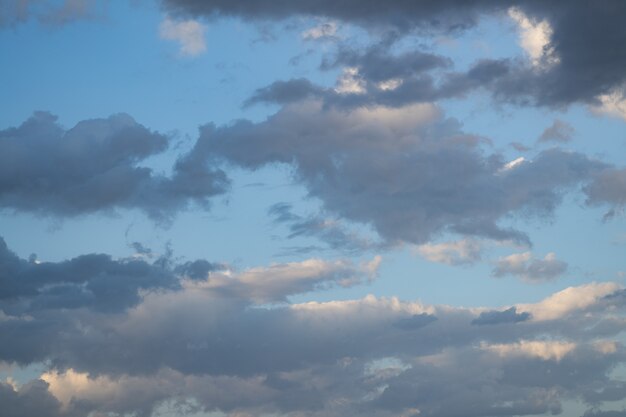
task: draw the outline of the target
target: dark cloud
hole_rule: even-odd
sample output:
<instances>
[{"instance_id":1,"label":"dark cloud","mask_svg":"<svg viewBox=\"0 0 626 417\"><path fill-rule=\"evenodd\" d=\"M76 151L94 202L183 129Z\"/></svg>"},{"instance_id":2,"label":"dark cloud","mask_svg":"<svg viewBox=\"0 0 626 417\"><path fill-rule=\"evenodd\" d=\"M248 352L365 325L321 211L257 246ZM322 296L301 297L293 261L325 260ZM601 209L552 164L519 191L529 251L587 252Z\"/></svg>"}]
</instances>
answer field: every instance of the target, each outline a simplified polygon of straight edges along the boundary
<instances>
[{"instance_id":1,"label":"dark cloud","mask_svg":"<svg viewBox=\"0 0 626 417\"><path fill-rule=\"evenodd\" d=\"M421 72L450 65L446 58L412 50L395 56L375 44L363 52L354 52L342 45L334 60L326 61L332 67L340 65L357 67L364 80L374 82L396 77L403 82L396 90L378 91L369 87L366 95L339 97L344 100L353 99L359 104L370 103L397 105L460 96L479 88L490 89L497 99L519 104L561 107L574 103L599 104L599 97L612 93L623 98L626 84L626 51L622 46L626 41L626 30L622 22L626 14L626 4L619 0L606 0L600 5L583 0L550 2L539 2L527 0L489 1L429 1L416 3L399 1L389 2L383 10L373 5L350 1L339 4L332 2L306 1L295 4L278 4L267 1L255 2L254 6L242 1L226 1L164 0L165 7L170 11L197 16L236 16L254 20L281 19L302 15L335 19L373 29L385 28L382 33L395 32L395 39L401 39L404 34L412 32L425 36L435 33L457 33L476 25L482 16L498 13L503 17L512 7L531 24L547 23L549 43L544 46L540 56L530 60L520 57L495 60L489 59L478 61L468 72L446 73L439 72L437 77ZM277 84L262 91L252 101L271 98L284 102L298 94L318 92L319 88L300 80Z\"/></svg>"},{"instance_id":2,"label":"dark cloud","mask_svg":"<svg viewBox=\"0 0 626 417\"><path fill-rule=\"evenodd\" d=\"M503 217L516 214L551 215L560 202L564 190L575 188L605 167L603 163L591 159L582 154L553 149L538 153L531 162L522 160L507 165L501 154L485 155L481 146L485 139L463 133L457 120L444 118L438 108L430 104L416 105L399 108L375 107L344 110L324 106L322 102L309 100L285 106L265 121L257 123L242 121L220 128L209 125L203 127L193 154L199 161L221 157L231 163L253 170L269 164L284 163L294 166L296 179L306 186L310 195L321 200L327 213L338 218L369 225L386 241L392 243L401 241L423 243L437 233L445 231L529 243L524 233L497 225ZM304 230L313 230L311 223Z\"/></svg>"},{"instance_id":3,"label":"dark cloud","mask_svg":"<svg viewBox=\"0 0 626 417\"><path fill-rule=\"evenodd\" d=\"M210 272L222 270L226 268L223 264L214 263L204 260L195 260L177 266L173 269L176 273L189 278L193 280L206 280Z\"/></svg>"},{"instance_id":4,"label":"dark cloud","mask_svg":"<svg viewBox=\"0 0 626 417\"><path fill-rule=\"evenodd\" d=\"M169 270L160 266L158 260L154 265L141 260L113 260L109 255L97 254L83 255L67 261L57 262L33 262L21 259L9 250L4 240L0 237L0 292L1 308L6 313L17 314L39 310L89 308L97 311L110 312L119 311L136 305L141 299L140 294L142 290L165 288L174 289L180 287L178 278Z\"/></svg>"},{"instance_id":5,"label":"dark cloud","mask_svg":"<svg viewBox=\"0 0 626 417\"><path fill-rule=\"evenodd\" d=\"M224 192L228 185L224 172L209 169L206 165L193 163L186 155L177 161L170 177L158 175L149 168L140 166L141 162L150 156L164 152L169 144L167 138L138 124L128 115L120 114L104 119L84 120L67 131L56 123L56 117L44 112L37 112L20 126L0 131L0 207L44 215L63 216L73 216L101 211L110 211L122 208L137 208L143 210L153 219L161 221L169 219L178 211L193 203L207 208L211 196Z\"/></svg>"},{"instance_id":6,"label":"dark cloud","mask_svg":"<svg viewBox=\"0 0 626 417\"><path fill-rule=\"evenodd\" d=\"M510 2L499 2L495 0L449 1L440 1L430 0L417 3L396 1L390 3L382 9L376 3L365 3L355 0L338 3L328 0L321 1L305 0L307 1L277 3L270 0L254 1L256 2L214 0L210 1L192 0L163 0L164 7L170 12L203 17L232 16L255 20L280 20L300 15L335 19L365 26L396 27L405 30L419 28L432 31L455 31L474 26L481 10L497 11L506 9Z\"/></svg>"},{"instance_id":7,"label":"dark cloud","mask_svg":"<svg viewBox=\"0 0 626 417\"><path fill-rule=\"evenodd\" d=\"M41 380L34 380L16 390L12 385L0 381L0 403L2 406L2 415L9 417L30 417L34 416L45 417L57 417L62 416L60 403L48 390L48 384Z\"/></svg>"},{"instance_id":8,"label":"dark cloud","mask_svg":"<svg viewBox=\"0 0 626 417\"><path fill-rule=\"evenodd\" d=\"M495 310L493 311L488 311L480 313L479 317L471 321L473 325L492 325L516 323L523 322L529 320L531 317L530 313L526 312L521 313L517 313L516 307L512 307L502 311Z\"/></svg>"},{"instance_id":9,"label":"dark cloud","mask_svg":"<svg viewBox=\"0 0 626 417\"><path fill-rule=\"evenodd\" d=\"M321 96L325 94L324 89L313 84L307 79L300 78L286 81L277 81L266 87L256 90L255 93L244 102L244 106L250 106L259 103L268 102L282 104L298 101L310 97Z\"/></svg>"}]
</instances>

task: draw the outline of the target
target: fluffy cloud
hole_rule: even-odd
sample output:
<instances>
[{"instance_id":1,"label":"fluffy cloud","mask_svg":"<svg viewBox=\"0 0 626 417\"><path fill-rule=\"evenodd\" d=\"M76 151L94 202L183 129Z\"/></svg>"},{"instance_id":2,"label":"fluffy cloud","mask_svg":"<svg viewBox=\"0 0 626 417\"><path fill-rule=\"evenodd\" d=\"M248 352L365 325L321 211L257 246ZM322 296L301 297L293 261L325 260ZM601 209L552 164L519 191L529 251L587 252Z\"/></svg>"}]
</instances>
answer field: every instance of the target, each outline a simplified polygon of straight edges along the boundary
<instances>
[{"instance_id":1,"label":"fluffy cloud","mask_svg":"<svg viewBox=\"0 0 626 417\"><path fill-rule=\"evenodd\" d=\"M492 273L494 277L502 277L508 275L512 275L517 276L528 282L540 282L554 279L566 272L568 264L557 259L554 253L549 253L542 259L533 258L531 252L523 252L503 257L496 261L495 267Z\"/></svg>"},{"instance_id":2,"label":"fluffy cloud","mask_svg":"<svg viewBox=\"0 0 626 417\"><path fill-rule=\"evenodd\" d=\"M224 172L209 169L206 165L194 163L184 156L176 162L171 178L159 175L139 164L148 157L164 152L168 146L168 139L163 135L149 130L124 113L104 119L83 120L70 129L65 129L56 123L56 117L44 112L37 112L18 127L0 131L0 207L46 215L73 216L101 211L110 211L121 208L139 208L155 220L164 220L193 203L207 208L211 196L224 192L228 185Z\"/></svg>"}]
</instances>

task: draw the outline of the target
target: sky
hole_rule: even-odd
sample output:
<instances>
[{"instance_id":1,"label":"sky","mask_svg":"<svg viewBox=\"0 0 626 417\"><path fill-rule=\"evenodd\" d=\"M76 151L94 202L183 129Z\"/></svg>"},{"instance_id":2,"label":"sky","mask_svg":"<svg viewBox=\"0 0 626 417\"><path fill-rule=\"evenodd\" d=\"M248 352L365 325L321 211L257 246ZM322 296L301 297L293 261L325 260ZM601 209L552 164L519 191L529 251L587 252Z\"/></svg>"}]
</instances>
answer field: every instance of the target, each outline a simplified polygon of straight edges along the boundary
<instances>
[{"instance_id":1,"label":"sky","mask_svg":"<svg viewBox=\"0 0 626 417\"><path fill-rule=\"evenodd\" d=\"M626 3L622 1L446 0L397 1L261 0L0 0L0 417L502 417L507 416L626 417Z\"/></svg>"}]
</instances>

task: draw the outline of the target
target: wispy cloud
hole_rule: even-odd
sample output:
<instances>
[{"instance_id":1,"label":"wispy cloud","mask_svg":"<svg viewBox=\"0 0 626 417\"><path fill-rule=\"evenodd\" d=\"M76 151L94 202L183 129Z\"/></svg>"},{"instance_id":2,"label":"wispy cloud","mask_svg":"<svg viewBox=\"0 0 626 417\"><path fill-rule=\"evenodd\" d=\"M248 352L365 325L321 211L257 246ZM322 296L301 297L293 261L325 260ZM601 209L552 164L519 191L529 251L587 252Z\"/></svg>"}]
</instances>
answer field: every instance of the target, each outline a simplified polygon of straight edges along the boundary
<instances>
[{"instance_id":1,"label":"wispy cloud","mask_svg":"<svg viewBox=\"0 0 626 417\"><path fill-rule=\"evenodd\" d=\"M167 15L161 23L159 29L159 34L162 39L178 42L180 55L192 57L197 56L207 51L205 35L207 27L196 20L174 20Z\"/></svg>"}]
</instances>

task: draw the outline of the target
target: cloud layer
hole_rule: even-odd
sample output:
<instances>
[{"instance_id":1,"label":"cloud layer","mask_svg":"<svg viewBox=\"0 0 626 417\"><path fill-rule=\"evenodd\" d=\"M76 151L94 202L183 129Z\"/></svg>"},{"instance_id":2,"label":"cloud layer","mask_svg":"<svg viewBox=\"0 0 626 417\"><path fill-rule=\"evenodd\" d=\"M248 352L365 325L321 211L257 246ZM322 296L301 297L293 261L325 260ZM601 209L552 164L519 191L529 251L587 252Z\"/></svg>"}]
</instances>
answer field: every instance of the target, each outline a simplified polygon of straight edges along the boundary
<instances>
[{"instance_id":1,"label":"cloud layer","mask_svg":"<svg viewBox=\"0 0 626 417\"><path fill-rule=\"evenodd\" d=\"M54 264L36 264L20 259L3 249L0 330L0 361L22 365L46 363L41 377L23 385L8 381L0 384L3 409L13 410L11 415L70 416L135 413L146 416L167 405L183 410L218 411L231 415L273 413L288 415L336 416L357 413L370 416L413 415L440 416L529 415L561 412L564 399L574 399L590 407L624 398L623 383L609 372L626 358L626 352L618 340L625 328L623 288L613 283L594 283L561 291L539 302L494 309L453 308L371 296L356 300L286 304L289 295L309 291L322 285L349 285L373 278L379 261L356 265L343 261L330 262L314 260L239 271L209 268L203 277L190 278L176 266L100 258L100 262L87 262L93 254ZM106 281L136 297L122 309L99 309L94 282ZM69 285L95 295L76 304ZM62 288L54 303L38 303L56 289ZM14 289L15 281L33 281L29 289ZM138 286L135 276L152 276L151 283ZM127 278L119 281L116 274L127 274Z\"/></svg>"}]
</instances>

